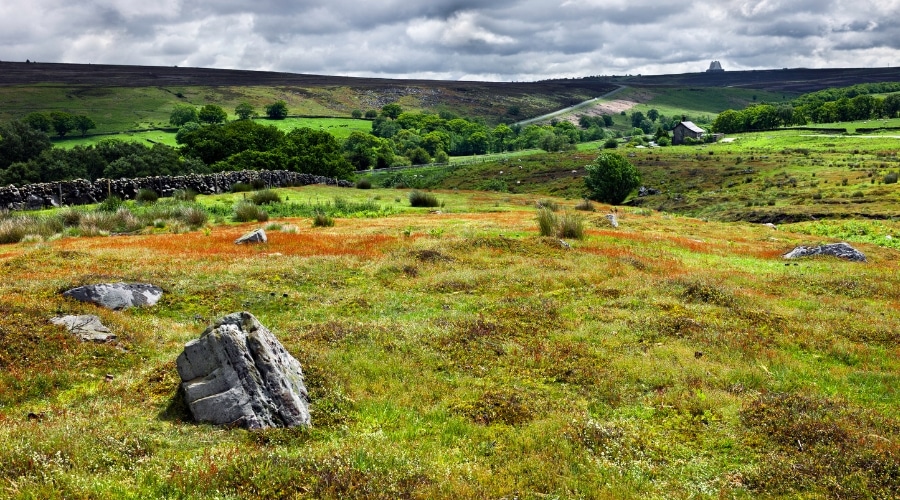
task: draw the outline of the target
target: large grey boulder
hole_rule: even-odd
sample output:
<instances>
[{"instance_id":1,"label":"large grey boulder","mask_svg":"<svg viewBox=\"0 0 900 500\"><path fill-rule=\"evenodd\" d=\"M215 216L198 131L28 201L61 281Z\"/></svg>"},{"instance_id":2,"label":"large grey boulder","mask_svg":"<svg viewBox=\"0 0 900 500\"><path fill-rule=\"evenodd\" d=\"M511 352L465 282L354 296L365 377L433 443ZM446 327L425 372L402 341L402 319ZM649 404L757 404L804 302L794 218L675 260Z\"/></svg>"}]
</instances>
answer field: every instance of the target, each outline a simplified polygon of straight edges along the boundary
<instances>
[{"instance_id":1,"label":"large grey boulder","mask_svg":"<svg viewBox=\"0 0 900 500\"><path fill-rule=\"evenodd\" d=\"M176 361L178 373L181 378L186 401L196 421L220 425L239 426L251 429L279 427L310 426L308 393L305 387L300 363L290 355L273 334L248 312L240 312L225 316L206 329L199 338L188 342Z\"/></svg>"},{"instance_id":2,"label":"large grey boulder","mask_svg":"<svg viewBox=\"0 0 900 500\"><path fill-rule=\"evenodd\" d=\"M84 302L89 302L108 309L119 310L131 307L140 307L156 305L164 291L156 285L136 283L115 283L113 284L97 284L78 287L65 291L62 295Z\"/></svg>"},{"instance_id":3,"label":"large grey boulder","mask_svg":"<svg viewBox=\"0 0 900 500\"><path fill-rule=\"evenodd\" d=\"M828 255L851 261L866 262L866 258L864 254L857 250L847 243L843 242L839 243L829 244L813 247L799 246L782 256L786 259L793 259L821 255Z\"/></svg>"},{"instance_id":4,"label":"large grey boulder","mask_svg":"<svg viewBox=\"0 0 900 500\"><path fill-rule=\"evenodd\" d=\"M101 320L96 315L68 315L64 316L56 317L50 319L51 323L64 326L70 332L80 337L84 341L103 343L116 339L116 335L112 334L108 327L102 324Z\"/></svg>"},{"instance_id":5,"label":"large grey boulder","mask_svg":"<svg viewBox=\"0 0 900 500\"><path fill-rule=\"evenodd\" d=\"M264 229L260 228L250 232L246 234L235 240L235 244L258 243L267 243L267 236Z\"/></svg>"}]
</instances>

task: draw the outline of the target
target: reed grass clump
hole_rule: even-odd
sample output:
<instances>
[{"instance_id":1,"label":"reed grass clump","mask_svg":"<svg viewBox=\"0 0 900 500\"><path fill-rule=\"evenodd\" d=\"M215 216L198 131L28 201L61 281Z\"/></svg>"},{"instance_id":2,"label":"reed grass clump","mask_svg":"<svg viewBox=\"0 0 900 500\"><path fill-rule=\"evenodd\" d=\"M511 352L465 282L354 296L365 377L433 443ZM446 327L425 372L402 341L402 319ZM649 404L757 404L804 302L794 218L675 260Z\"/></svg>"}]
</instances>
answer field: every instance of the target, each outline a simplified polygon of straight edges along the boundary
<instances>
[{"instance_id":1,"label":"reed grass clump","mask_svg":"<svg viewBox=\"0 0 900 500\"><path fill-rule=\"evenodd\" d=\"M412 207L438 207L440 204L436 197L432 194L423 192L416 190L412 190L409 195L409 202Z\"/></svg>"}]
</instances>

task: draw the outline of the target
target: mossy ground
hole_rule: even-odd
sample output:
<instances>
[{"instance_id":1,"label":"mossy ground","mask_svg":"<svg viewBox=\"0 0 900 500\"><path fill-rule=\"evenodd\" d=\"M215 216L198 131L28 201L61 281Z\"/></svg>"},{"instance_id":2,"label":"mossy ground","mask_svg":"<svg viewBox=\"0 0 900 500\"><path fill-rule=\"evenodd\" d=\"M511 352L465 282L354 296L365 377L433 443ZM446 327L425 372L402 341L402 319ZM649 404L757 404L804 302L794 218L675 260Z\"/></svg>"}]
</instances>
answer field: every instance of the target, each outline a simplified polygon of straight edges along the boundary
<instances>
[{"instance_id":1,"label":"mossy ground","mask_svg":"<svg viewBox=\"0 0 900 500\"><path fill-rule=\"evenodd\" d=\"M404 207L375 218L335 218L335 226L313 228L310 218L273 218L267 246L235 246L234 239L260 224L217 224L192 232L34 241L0 246L0 471L0 495L16 498L554 498L822 496L887 499L900 488L900 266L896 249L867 243L855 245L869 256L865 264L822 258L785 264L780 255L796 246L830 239L739 222L711 222L638 208L617 208L620 228L612 229L604 217L610 206L585 214L585 237L564 248L557 239L539 236L535 204L548 195L435 190L441 210L408 208L406 189L343 190L346 195ZM252 432L193 424L179 398L174 358L215 318L241 309L254 313L303 364L312 400L313 429ZM108 312L62 298L60 290L96 281L148 281L164 288L163 300L151 309ZM119 337L116 345L81 344L46 321L59 313L96 313ZM337 188L278 190L283 198L332 199ZM560 210L572 210L577 200L555 199Z\"/></svg>"}]
</instances>

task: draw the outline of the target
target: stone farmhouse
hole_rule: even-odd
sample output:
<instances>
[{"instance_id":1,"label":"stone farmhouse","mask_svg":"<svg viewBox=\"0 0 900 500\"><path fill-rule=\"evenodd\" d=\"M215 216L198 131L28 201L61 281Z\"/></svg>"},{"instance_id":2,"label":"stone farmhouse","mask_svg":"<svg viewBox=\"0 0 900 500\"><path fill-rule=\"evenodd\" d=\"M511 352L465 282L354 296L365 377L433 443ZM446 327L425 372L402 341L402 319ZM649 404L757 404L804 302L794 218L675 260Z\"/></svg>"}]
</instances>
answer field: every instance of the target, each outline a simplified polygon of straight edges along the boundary
<instances>
[{"instance_id":1,"label":"stone farmhouse","mask_svg":"<svg viewBox=\"0 0 900 500\"><path fill-rule=\"evenodd\" d=\"M703 136L705 135L706 131L702 129L690 121L681 121L673 130L672 144L675 145L683 144L685 138L691 138L698 141L703 140Z\"/></svg>"}]
</instances>

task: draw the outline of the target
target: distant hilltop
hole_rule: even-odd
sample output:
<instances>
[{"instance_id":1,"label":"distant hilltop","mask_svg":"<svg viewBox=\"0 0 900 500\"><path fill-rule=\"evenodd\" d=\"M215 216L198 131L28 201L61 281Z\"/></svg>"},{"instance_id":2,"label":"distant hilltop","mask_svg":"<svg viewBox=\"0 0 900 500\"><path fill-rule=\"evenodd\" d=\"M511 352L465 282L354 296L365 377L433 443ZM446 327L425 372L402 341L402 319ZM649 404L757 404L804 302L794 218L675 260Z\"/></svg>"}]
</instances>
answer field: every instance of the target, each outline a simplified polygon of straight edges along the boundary
<instances>
[{"instance_id":1,"label":"distant hilltop","mask_svg":"<svg viewBox=\"0 0 900 500\"><path fill-rule=\"evenodd\" d=\"M724 72L724 70L721 65L719 61L711 61L709 68L705 71L708 72Z\"/></svg>"}]
</instances>

